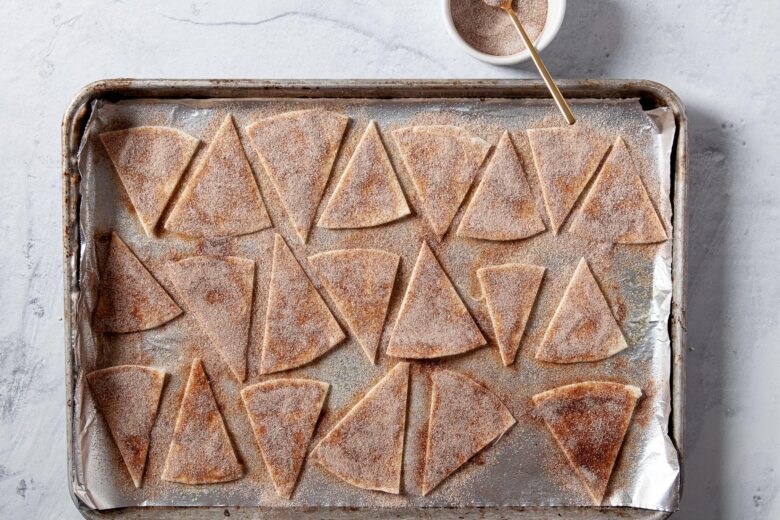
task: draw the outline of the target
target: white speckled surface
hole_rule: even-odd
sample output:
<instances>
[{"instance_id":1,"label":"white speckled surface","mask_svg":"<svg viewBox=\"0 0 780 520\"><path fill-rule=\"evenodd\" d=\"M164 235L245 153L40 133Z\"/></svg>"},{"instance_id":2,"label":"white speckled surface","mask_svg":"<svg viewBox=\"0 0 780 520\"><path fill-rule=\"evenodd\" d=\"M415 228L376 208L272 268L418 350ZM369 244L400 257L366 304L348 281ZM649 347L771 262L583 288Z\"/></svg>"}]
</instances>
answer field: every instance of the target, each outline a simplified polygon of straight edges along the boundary
<instances>
[{"instance_id":1,"label":"white speckled surface","mask_svg":"<svg viewBox=\"0 0 780 520\"><path fill-rule=\"evenodd\" d=\"M0 110L2 114L0 218L0 293L4 301L0 315L0 518L79 518L67 494L65 470L59 123L70 98L86 82L107 77L408 78L533 77L531 65L500 69L473 60L453 47L442 24L438 0L286 2L183 2L74 0L69 2L7 0L0 4ZM691 134L691 199L687 451L687 469L681 519L772 519L780 517L780 448L780 384L776 375L780 363L777 259L780 253L780 178L777 161L780 115L772 82L780 82L780 1L764 0L680 2L676 1L572 0L559 38L543 53L549 67L558 77L624 77L653 79L674 88L688 106Z\"/></svg>"}]
</instances>

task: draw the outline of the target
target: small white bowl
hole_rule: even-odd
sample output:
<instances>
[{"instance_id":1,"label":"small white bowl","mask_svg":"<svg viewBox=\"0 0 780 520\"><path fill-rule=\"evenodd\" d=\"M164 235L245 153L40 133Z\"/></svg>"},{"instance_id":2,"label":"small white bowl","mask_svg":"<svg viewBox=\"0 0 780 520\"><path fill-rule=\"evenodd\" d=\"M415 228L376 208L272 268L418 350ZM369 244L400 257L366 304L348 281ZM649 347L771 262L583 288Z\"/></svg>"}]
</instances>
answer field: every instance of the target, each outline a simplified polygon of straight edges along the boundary
<instances>
[{"instance_id":1,"label":"small white bowl","mask_svg":"<svg viewBox=\"0 0 780 520\"><path fill-rule=\"evenodd\" d=\"M464 40L456 28L452 17L451 4L450 0L442 0L444 19L449 34L458 45L471 56L484 62L496 65L511 65L523 62L530 58L530 54L527 49L515 54L503 56L498 56L484 53L476 49ZM566 8L566 0L548 0L548 13L545 26L534 44L538 51L542 51L556 36L562 24Z\"/></svg>"}]
</instances>

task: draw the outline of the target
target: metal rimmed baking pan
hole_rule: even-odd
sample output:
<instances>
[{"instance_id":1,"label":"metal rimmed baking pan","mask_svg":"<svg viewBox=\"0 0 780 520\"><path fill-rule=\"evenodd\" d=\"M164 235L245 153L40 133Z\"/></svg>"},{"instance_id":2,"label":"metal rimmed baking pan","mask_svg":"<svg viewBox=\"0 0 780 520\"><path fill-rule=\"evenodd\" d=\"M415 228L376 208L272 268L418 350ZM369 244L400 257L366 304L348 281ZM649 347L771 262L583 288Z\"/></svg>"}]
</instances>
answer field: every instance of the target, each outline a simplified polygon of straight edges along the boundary
<instances>
[{"instance_id":1,"label":"metal rimmed baking pan","mask_svg":"<svg viewBox=\"0 0 780 520\"><path fill-rule=\"evenodd\" d=\"M77 155L93 100L115 101L136 98L169 100L184 99L314 98L397 99L475 98L542 99L548 97L543 83L527 81L273 81L238 80L193 81L185 80L112 80L88 85L74 100L63 121L63 198L65 270L66 378L69 422L68 429L69 486L81 513L90 518L112 517L123 518L206 518L225 511L240 518L305 516L337 518L365 514L365 511L346 508L307 510L219 507L135 507L104 511L93 511L72 492L78 487L73 457L76 439L72 419L75 413L74 392L78 370L74 349L78 327L79 269L81 240L79 222L80 193ZM572 99L614 99L639 98L644 108L667 107L674 115L677 128L671 166L671 190L674 230L672 245L672 304L669 324L672 350L670 436L682 458L683 358L685 335L686 196L687 192L687 125L684 111L677 97L662 85L643 81L575 81L560 83L565 95ZM525 518L544 518L553 513L573 518L597 518L611 512L630 518L664 518L669 513L626 508L581 508L558 507L552 508L381 509L371 511L372 515L386 517L418 516L422 514L462 516L477 513L488 517L515 516Z\"/></svg>"}]
</instances>

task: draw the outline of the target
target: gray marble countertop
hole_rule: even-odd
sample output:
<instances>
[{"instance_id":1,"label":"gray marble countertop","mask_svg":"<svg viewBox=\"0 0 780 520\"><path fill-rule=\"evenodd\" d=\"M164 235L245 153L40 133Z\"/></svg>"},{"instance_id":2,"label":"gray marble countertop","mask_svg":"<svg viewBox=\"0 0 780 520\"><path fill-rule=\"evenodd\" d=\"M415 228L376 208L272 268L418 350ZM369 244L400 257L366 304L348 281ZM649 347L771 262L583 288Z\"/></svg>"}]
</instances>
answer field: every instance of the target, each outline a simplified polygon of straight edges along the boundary
<instances>
[{"instance_id":1,"label":"gray marble countertop","mask_svg":"<svg viewBox=\"0 0 780 520\"><path fill-rule=\"evenodd\" d=\"M438 0L336 0L329 2L95 0L37 1L6 0L0 4L0 129L0 169L4 186L0 193L0 296L0 518L79 518L66 489L61 247L60 119L72 96L87 82L110 77L233 78L535 78L531 64L502 69L477 62L454 47L445 31ZM689 109L691 139L689 332L685 492L679 519L780 519L780 378L780 320L776 314L780 300L780 173L777 160L780 124L775 81L780 83L780 1L768 0L685 2L675 1L571 0L561 34L542 54L554 75L571 78L640 78L658 81L677 91Z\"/></svg>"}]
</instances>

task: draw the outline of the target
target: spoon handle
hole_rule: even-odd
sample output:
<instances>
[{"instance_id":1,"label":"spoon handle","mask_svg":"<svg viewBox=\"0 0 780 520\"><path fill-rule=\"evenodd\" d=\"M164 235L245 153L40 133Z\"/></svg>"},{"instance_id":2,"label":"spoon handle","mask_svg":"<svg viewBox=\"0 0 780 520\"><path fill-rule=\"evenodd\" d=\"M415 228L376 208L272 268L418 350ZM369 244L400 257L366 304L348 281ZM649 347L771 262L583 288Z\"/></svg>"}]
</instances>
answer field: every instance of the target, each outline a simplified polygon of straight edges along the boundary
<instances>
[{"instance_id":1,"label":"spoon handle","mask_svg":"<svg viewBox=\"0 0 780 520\"><path fill-rule=\"evenodd\" d=\"M531 56L555 102L562 114L570 125L574 124L576 120L568 104L553 79L538 53L533 43L513 10L509 7L504 7L505 12L509 15L522 38Z\"/></svg>"}]
</instances>

